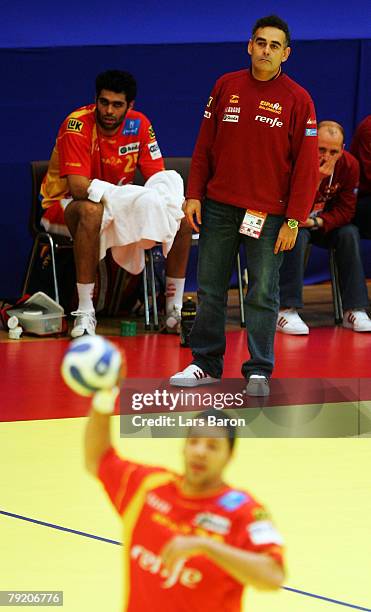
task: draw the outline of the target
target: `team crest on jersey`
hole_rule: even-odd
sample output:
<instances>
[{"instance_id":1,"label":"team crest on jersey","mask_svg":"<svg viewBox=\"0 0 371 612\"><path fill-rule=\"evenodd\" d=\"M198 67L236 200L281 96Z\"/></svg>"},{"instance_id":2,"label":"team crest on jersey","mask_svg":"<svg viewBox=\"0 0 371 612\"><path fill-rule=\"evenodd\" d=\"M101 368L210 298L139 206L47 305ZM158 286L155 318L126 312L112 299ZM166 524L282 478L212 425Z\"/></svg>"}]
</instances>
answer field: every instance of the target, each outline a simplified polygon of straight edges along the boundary
<instances>
[{"instance_id":1,"label":"team crest on jersey","mask_svg":"<svg viewBox=\"0 0 371 612\"><path fill-rule=\"evenodd\" d=\"M238 104L239 102L239 94L231 94L229 101L229 104Z\"/></svg>"},{"instance_id":2,"label":"team crest on jersey","mask_svg":"<svg viewBox=\"0 0 371 612\"><path fill-rule=\"evenodd\" d=\"M123 130L123 135L137 135L139 132L141 121L141 119L126 119Z\"/></svg>"},{"instance_id":3,"label":"team crest on jersey","mask_svg":"<svg viewBox=\"0 0 371 612\"><path fill-rule=\"evenodd\" d=\"M205 512L201 513L198 513L193 520L193 524L202 527L207 530L221 535L225 535L230 532L231 525L231 521L226 517L211 513L212 512Z\"/></svg>"},{"instance_id":4,"label":"team crest on jersey","mask_svg":"<svg viewBox=\"0 0 371 612\"><path fill-rule=\"evenodd\" d=\"M261 100L259 105L259 109L274 113L278 115L282 113L282 107L279 102L270 102L265 100Z\"/></svg>"},{"instance_id":5,"label":"team crest on jersey","mask_svg":"<svg viewBox=\"0 0 371 612\"><path fill-rule=\"evenodd\" d=\"M240 491L232 490L223 495L218 501L218 505L222 507L227 510L232 511L238 508L247 501L250 499L246 493Z\"/></svg>"},{"instance_id":6,"label":"team crest on jersey","mask_svg":"<svg viewBox=\"0 0 371 612\"><path fill-rule=\"evenodd\" d=\"M76 132L80 133L82 130L84 123L80 120L72 118L70 119L69 120L67 126L67 131Z\"/></svg>"}]
</instances>

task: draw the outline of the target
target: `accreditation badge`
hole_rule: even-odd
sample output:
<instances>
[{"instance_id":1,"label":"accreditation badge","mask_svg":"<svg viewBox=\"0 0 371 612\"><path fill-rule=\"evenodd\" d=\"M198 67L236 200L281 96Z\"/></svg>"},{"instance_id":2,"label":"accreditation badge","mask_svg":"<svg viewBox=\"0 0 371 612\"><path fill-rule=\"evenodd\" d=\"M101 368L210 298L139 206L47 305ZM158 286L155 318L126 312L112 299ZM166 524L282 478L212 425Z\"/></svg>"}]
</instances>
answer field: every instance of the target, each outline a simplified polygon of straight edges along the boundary
<instances>
[{"instance_id":1,"label":"accreditation badge","mask_svg":"<svg viewBox=\"0 0 371 612\"><path fill-rule=\"evenodd\" d=\"M265 221L267 217L267 213L262 212L249 209L247 209L244 218L240 227L239 232L250 237L258 239L260 237Z\"/></svg>"}]
</instances>

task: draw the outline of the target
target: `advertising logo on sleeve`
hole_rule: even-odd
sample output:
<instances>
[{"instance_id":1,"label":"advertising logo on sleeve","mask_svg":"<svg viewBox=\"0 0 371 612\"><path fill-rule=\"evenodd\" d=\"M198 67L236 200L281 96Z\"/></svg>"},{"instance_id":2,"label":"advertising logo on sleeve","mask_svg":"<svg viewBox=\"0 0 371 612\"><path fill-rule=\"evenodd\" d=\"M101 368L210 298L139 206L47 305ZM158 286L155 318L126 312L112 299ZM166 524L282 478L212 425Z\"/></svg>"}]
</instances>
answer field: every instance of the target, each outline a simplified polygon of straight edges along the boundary
<instances>
[{"instance_id":1,"label":"advertising logo on sleeve","mask_svg":"<svg viewBox=\"0 0 371 612\"><path fill-rule=\"evenodd\" d=\"M155 142L152 142L147 145L149 150L150 155L153 160L158 159L162 157L162 155L158 144L157 141L153 141Z\"/></svg>"},{"instance_id":2,"label":"advertising logo on sleeve","mask_svg":"<svg viewBox=\"0 0 371 612\"><path fill-rule=\"evenodd\" d=\"M239 94L231 94L229 101L229 104L239 104Z\"/></svg>"},{"instance_id":3,"label":"advertising logo on sleeve","mask_svg":"<svg viewBox=\"0 0 371 612\"><path fill-rule=\"evenodd\" d=\"M253 508L252 515L255 521L260 521L269 519L270 517L269 513L265 508L261 507Z\"/></svg>"},{"instance_id":4,"label":"advertising logo on sleeve","mask_svg":"<svg viewBox=\"0 0 371 612\"><path fill-rule=\"evenodd\" d=\"M317 122L315 118L309 117L306 123L307 126L305 130L305 136L317 136Z\"/></svg>"},{"instance_id":5,"label":"advertising logo on sleeve","mask_svg":"<svg viewBox=\"0 0 371 612\"><path fill-rule=\"evenodd\" d=\"M72 118L68 120L67 127L67 131L75 132L80 133L82 130L84 124L85 123L77 119Z\"/></svg>"},{"instance_id":6,"label":"advertising logo on sleeve","mask_svg":"<svg viewBox=\"0 0 371 612\"><path fill-rule=\"evenodd\" d=\"M148 129L149 138L152 140L156 139L155 132L152 125L150 125Z\"/></svg>"},{"instance_id":7,"label":"advertising logo on sleeve","mask_svg":"<svg viewBox=\"0 0 371 612\"><path fill-rule=\"evenodd\" d=\"M223 495L218 501L218 505L226 510L231 511L235 510L241 506L251 498L245 493L240 491L232 490Z\"/></svg>"},{"instance_id":8,"label":"advertising logo on sleeve","mask_svg":"<svg viewBox=\"0 0 371 612\"><path fill-rule=\"evenodd\" d=\"M260 521L262 520L250 524L247 526L247 530L252 543L257 546L261 545L272 544L282 545L283 541L282 537L274 526L270 521L266 520Z\"/></svg>"},{"instance_id":9,"label":"advertising logo on sleeve","mask_svg":"<svg viewBox=\"0 0 371 612\"><path fill-rule=\"evenodd\" d=\"M210 108L214 97L210 96L204 113L204 117L208 119L211 117L211 111L210 111L206 109Z\"/></svg>"},{"instance_id":10,"label":"advertising logo on sleeve","mask_svg":"<svg viewBox=\"0 0 371 612\"><path fill-rule=\"evenodd\" d=\"M132 153L138 153L139 151L140 143L138 142L133 142L135 143L130 143L126 145L118 147L118 155L121 156L126 155Z\"/></svg>"},{"instance_id":11,"label":"advertising logo on sleeve","mask_svg":"<svg viewBox=\"0 0 371 612\"><path fill-rule=\"evenodd\" d=\"M123 135L137 135L139 132L141 121L141 119L126 119L123 130Z\"/></svg>"}]
</instances>

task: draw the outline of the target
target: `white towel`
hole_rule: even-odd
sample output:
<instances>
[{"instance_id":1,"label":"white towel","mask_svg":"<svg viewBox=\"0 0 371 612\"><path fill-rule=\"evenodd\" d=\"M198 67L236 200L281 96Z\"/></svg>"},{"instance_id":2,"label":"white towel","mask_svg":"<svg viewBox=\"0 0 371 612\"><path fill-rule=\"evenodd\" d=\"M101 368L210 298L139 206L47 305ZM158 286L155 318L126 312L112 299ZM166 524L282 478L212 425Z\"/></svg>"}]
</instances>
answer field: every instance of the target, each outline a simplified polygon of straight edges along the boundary
<instances>
[{"instance_id":1,"label":"white towel","mask_svg":"<svg viewBox=\"0 0 371 612\"><path fill-rule=\"evenodd\" d=\"M150 177L143 187L132 185L116 186L98 179L94 179L89 186L88 191L90 200L103 203L104 210L101 228L100 245L100 260L105 256L107 249L111 248L112 256L119 265L133 274L138 274L143 270L145 262L144 257L144 250L152 247L157 243L162 243L163 255L167 256L180 225L180 221L184 216L182 205L184 198L183 180L179 174L173 170L159 172Z\"/></svg>"}]
</instances>

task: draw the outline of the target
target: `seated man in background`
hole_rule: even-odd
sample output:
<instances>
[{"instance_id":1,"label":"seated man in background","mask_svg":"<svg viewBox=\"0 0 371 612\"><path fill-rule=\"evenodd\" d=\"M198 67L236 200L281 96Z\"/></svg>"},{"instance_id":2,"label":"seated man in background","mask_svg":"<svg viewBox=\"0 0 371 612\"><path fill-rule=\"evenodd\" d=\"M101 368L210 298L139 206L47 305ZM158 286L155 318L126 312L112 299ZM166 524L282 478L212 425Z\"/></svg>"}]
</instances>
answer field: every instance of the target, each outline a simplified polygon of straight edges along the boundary
<instances>
[{"instance_id":1,"label":"seated man in background","mask_svg":"<svg viewBox=\"0 0 371 612\"><path fill-rule=\"evenodd\" d=\"M89 187L92 179L100 179L114 185L126 185L133 182L137 166L146 180L164 169L164 163L152 125L145 115L133 110L136 93L136 81L129 73L110 69L96 77L96 103L80 108L71 113L61 125L49 165L48 172L41 187L42 205L45 211L41 222L47 230L72 236L74 240L74 252L79 302L73 329L71 333L72 337L95 334L96 320L92 298L99 255L100 232L103 215L103 203L89 200ZM183 219L168 258L166 267L167 321L168 331L179 332L181 310L186 269L191 240L191 230Z\"/></svg>"},{"instance_id":2,"label":"seated man in background","mask_svg":"<svg viewBox=\"0 0 371 612\"><path fill-rule=\"evenodd\" d=\"M358 160L360 167L360 177L358 199L356 209L356 214L353 222L359 229L361 237L371 239L371 115L368 115L358 126L352 140L350 151Z\"/></svg>"},{"instance_id":3,"label":"seated man in background","mask_svg":"<svg viewBox=\"0 0 371 612\"><path fill-rule=\"evenodd\" d=\"M350 223L354 215L359 177L359 166L357 160L349 153L344 150L344 132L342 126L333 121L323 121L319 124L318 136L320 175L321 179L312 212L305 223L301 225L294 248L285 253L284 261L280 271L280 308L277 324L277 331L295 335L308 335L309 328L297 313L297 308L303 308L302 295L306 250L309 243L328 249L334 247L336 261L339 272L341 294L344 312L343 326L358 332L371 331L371 321L365 311L369 304L367 289L360 252L360 241L358 229Z\"/></svg>"}]
</instances>

